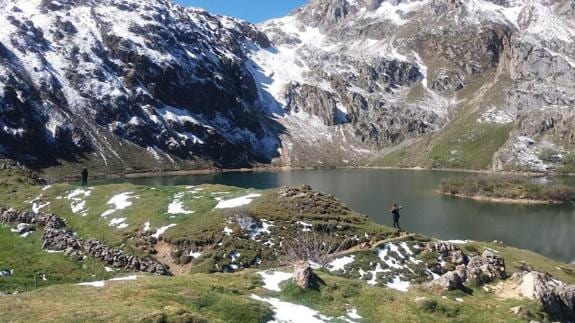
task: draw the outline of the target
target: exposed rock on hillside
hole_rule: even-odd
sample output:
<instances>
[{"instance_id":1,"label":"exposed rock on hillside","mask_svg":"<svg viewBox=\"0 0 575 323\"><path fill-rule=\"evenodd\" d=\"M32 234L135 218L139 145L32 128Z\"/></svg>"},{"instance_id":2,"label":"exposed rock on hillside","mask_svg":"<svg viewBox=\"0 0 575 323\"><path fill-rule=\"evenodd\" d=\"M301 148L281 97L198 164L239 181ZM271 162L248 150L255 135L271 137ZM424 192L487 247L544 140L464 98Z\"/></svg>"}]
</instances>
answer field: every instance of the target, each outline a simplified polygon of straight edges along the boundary
<instances>
[{"instance_id":1,"label":"exposed rock on hillside","mask_svg":"<svg viewBox=\"0 0 575 323\"><path fill-rule=\"evenodd\" d=\"M553 120L568 120L573 96L574 57L575 27L572 22L572 5L567 1L488 1L484 0L384 1L340 1L316 0L295 11L291 16L263 23L261 27L269 36L277 51L267 53L259 51L250 54L271 79L264 87L293 118L285 118L286 124L301 123L304 118L321 134L321 148L341 156L346 149L366 157L377 151L437 132L452 121L451 115L459 114L470 121L452 127L467 127L459 131L466 134L462 139L439 135L436 139L418 142L415 151L408 150L390 163L417 166L456 167L479 167L459 161L475 157L463 155L484 135L483 127L504 128L516 124L506 143L501 147L502 138L490 144L489 150L497 153L488 156L480 166L486 169L492 156L494 169L521 169L544 170L561 165L570 150L566 145L572 129L569 125L556 125L541 114L558 115ZM298 153L312 146L305 141L309 134L305 133L301 136L285 138L284 154L288 154L292 163L315 163ZM442 152L438 152L444 160L437 160L434 154L435 146L449 145L455 153L451 159ZM539 155L545 150L555 151L555 161L542 161ZM523 148L522 140L525 136L533 139L533 145ZM283 66L292 66L288 72L281 70ZM538 124L547 125L544 131ZM312 158L321 159L316 153Z\"/></svg>"},{"instance_id":2,"label":"exposed rock on hillside","mask_svg":"<svg viewBox=\"0 0 575 323\"><path fill-rule=\"evenodd\" d=\"M572 1L514 0L314 0L285 17L268 21L256 27L236 19L213 15L203 10L184 8L165 0L47 1L8 0L0 3L1 17L7 23L0 36L0 153L37 166L51 165L58 159L74 161L84 157L122 168L174 167L245 166L256 163L273 163L298 166L355 165L396 152L383 162L392 165L536 170L572 169L573 118L575 69L575 16ZM484 144L485 150L472 149Z\"/></svg>"},{"instance_id":3,"label":"exposed rock on hillside","mask_svg":"<svg viewBox=\"0 0 575 323\"><path fill-rule=\"evenodd\" d=\"M501 279L506 278L504 259L500 256L489 250L484 250L481 254L470 257L455 245L444 242L429 243L426 249L427 253L439 255L438 262L430 269L434 272L441 275L441 277L429 283L429 287L447 291L459 289L466 290L465 284L472 282L476 284L482 284L489 283L497 279ZM449 270L450 267L454 269Z\"/></svg>"},{"instance_id":4,"label":"exposed rock on hillside","mask_svg":"<svg viewBox=\"0 0 575 323\"><path fill-rule=\"evenodd\" d=\"M7 23L0 36L0 122L1 154L9 155L34 165L50 162L57 158L71 159L93 153L104 163L130 164L127 148L159 163L170 162L170 155L183 159L208 160L218 165L233 167L245 166L254 161L269 162L279 145L274 133L279 129L255 103L258 94L255 82L245 65L245 47L247 42L269 47L267 37L247 23L230 18L218 17L201 10L187 9L164 0L134 1L29 1L9 0L0 4L2 20Z\"/></svg>"},{"instance_id":5,"label":"exposed rock on hillside","mask_svg":"<svg viewBox=\"0 0 575 323\"><path fill-rule=\"evenodd\" d=\"M521 295L530 299L537 300L541 303L545 310L550 315L550 319L564 322L575 321L575 285L567 285L550 277L549 275L538 272L520 272L511 278L518 283L517 289Z\"/></svg>"}]
</instances>

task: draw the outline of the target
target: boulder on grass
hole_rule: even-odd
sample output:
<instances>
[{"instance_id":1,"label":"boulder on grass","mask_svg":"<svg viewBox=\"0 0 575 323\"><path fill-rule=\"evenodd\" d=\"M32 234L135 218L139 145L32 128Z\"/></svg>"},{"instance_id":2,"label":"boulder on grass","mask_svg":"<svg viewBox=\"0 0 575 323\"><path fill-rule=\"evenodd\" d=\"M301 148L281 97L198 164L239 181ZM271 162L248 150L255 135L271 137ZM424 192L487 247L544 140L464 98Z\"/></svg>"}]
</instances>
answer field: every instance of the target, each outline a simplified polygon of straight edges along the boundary
<instances>
[{"instance_id":1,"label":"boulder on grass","mask_svg":"<svg viewBox=\"0 0 575 323\"><path fill-rule=\"evenodd\" d=\"M518 281L518 288L519 294L529 299L536 300L541 303L546 313L549 314L551 320L565 322L575 322L575 285L569 285L554 279L548 274L533 271L531 272L523 272L515 274L512 278Z\"/></svg>"},{"instance_id":2,"label":"boulder on grass","mask_svg":"<svg viewBox=\"0 0 575 323\"><path fill-rule=\"evenodd\" d=\"M293 279L295 283L299 286L304 289L308 289L315 285L315 275L308 261L299 261L294 264Z\"/></svg>"}]
</instances>

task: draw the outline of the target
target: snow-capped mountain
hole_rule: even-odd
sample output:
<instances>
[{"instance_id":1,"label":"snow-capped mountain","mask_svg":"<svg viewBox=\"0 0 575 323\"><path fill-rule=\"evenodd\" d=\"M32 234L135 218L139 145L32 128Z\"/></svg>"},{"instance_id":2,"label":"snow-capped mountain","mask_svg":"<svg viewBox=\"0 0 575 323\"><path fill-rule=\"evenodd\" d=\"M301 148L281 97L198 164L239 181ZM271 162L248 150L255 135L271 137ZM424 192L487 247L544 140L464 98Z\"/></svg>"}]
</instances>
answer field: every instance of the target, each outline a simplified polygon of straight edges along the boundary
<instances>
[{"instance_id":1,"label":"snow-capped mountain","mask_svg":"<svg viewBox=\"0 0 575 323\"><path fill-rule=\"evenodd\" d=\"M314 0L287 17L266 22L260 26L274 44L273 48L256 51L249 55L269 79L259 81L260 87L276 99L289 116L282 121L288 129L295 128L308 131L296 131L292 138L283 138L284 146L297 152L286 154L307 164L330 157L346 160L340 156L362 153L366 156L385 155L384 163L395 165L480 168L523 168L542 170L562 164L575 144L573 117L575 104L575 1L509 0ZM319 140L323 149L311 149Z\"/></svg>"},{"instance_id":2,"label":"snow-capped mountain","mask_svg":"<svg viewBox=\"0 0 575 323\"><path fill-rule=\"evenodd\" d=\"M267 38L250 24L227 17L216 17L202 10L184 8L169 1L157 0L135 1L131 0L87 1L9 0L0 2L0 62L0 150L11 156L28 161L50 161L56 158L75 158L84 154L104 162L128 165L141 156L157 159L159 163L171 163L174 158L209 161L222 165L236 167L255 162L268 162L276 154L279 143L275 134L281 127L256 105L257 87L245 64L247 59L244 54L248 43L264 47L269 46Z\"/></svg>"},{"instance_id":3,"label":"snow-capped mountain","mask_svg":"<svg viewBox=\"0 0 575 323\"><path fill-rule=\"evenodd\" d=\"M65 0L5 0L0 3L0 81L0 154L32 162L83 158L126 166L149 167L143 160L162 165L187 161L195 166L215 164L230 167L273 162L288 166L357 164L376 159L392 165L542 170L569 162L575 141L575 2L567 0L314 0L286 17L269 21L257 26L232 18L213 15L202 10L181 7L165 0Z\"/></svg>"}]
</instances>

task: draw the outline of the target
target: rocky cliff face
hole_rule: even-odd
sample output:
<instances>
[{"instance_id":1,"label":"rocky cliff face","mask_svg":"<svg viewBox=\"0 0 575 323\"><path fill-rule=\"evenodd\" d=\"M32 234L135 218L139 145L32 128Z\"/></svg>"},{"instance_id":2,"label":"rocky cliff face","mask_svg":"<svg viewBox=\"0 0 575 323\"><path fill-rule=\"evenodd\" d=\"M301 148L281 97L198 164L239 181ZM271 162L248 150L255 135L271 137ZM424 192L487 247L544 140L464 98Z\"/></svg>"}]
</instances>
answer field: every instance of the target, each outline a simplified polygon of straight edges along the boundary
<instances>
[{"instance_id":1,"label":"rocky cliff face","mask_svg":"<svg viewBox=\"0 0 575 323\"><path fill-rule=\"evenodd\" d=\"M236 167L256 162L268 162L277 150L278 141L271 129L275 124L254 103L258 95L255 81L245 66L244 48L247 42L269 47L267 37L247 23L230 18L216 17L204 11L184 8L164 0L134 1L23 1L11 0L0 3L3 27L0 31L0 152L33 164L53 161L57 158L73 159L88 154L107 163L129 163L126 149L131 149L155 159L160 163L169 162L174 158L211 161L215 164Z\"/></svg>"},{"instance_id":2,"label":"rocky cliff face","mask_svg":"<svg viewBox=\"0 0 575 323\"><path fill-rule=\"evenodd\" d=\"M575 4L568 0L314 0L285 17L256 26L231 18L212 15L202 10L187 9L164 0L121 0L89 1L11 0L1 3L3 21L7 22L0 32L0 153L33 164L50 164L59 159L76 160L83 157L126 166L148 159L162 167L185 159L195 165L246 166L250 164L276 162L286 165L329 165L356 164L382 158L393 165L541 170L569 166L575 140L572 111L575 104Z\"/></svg>"},{"instance_id":3,"label":"rocky cliff face","mask_svg":"<svg viewBox=\"0 0 575 323\"><path fill-rule=\"evenodd\" d=\"M260 26L274 44L274 51L262 56L261 50L251 56L270 78L263 88L271 94L290 116L299 115L296 121L286 118L286 127L305 118L302 114L310 114L310 124L322 124L321 148L340 156L347 154L369 158L405 146L403 155L419 155L413 158L395 159L394 163L414 166L467 167L544 170L559 166L572 149L570 120L575 90L573 86L575 30L572 1L553 1L425 0L421 1L339 0L315 0L285 18L269 21ZM488 162L470 167L464 160L476 159L474 146L483 145L485 140L491 148L482 157ZM304 137L293 136L284 140L293 150L305 143ZM488 138L493 129L509 134L507 138ZM554 156L553 163L541 161L542 150ZM523 151L525 137L533 142ZM454 127L461 133L454 138L450 136ZM299 154L287 153L293 161Z\"/></svg>"}]
</instances>

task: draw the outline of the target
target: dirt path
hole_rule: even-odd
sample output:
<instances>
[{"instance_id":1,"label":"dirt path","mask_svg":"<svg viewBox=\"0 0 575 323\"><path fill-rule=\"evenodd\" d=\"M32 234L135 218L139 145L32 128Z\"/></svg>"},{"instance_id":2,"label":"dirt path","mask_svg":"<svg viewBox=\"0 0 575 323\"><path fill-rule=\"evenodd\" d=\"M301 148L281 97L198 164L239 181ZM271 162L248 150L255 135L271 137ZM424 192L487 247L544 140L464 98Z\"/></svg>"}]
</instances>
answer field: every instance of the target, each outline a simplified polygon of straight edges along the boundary
<instances>
[{"instance_id":1,"label":"dirt path","mask_svg":"<svg viewBox=\"0 0 575 323\"><path fill-rule=\"evenodd\" d=\"M192 263L190 263L183 265L176 264L172 258L171 253L175 251L176 247L164 241L159 241L153 248L158 252L155 256L156 259L163 264L168 266L171 273L175 276L183 275L189 272L192 267Z\"/></svg>"}]
</instances>

